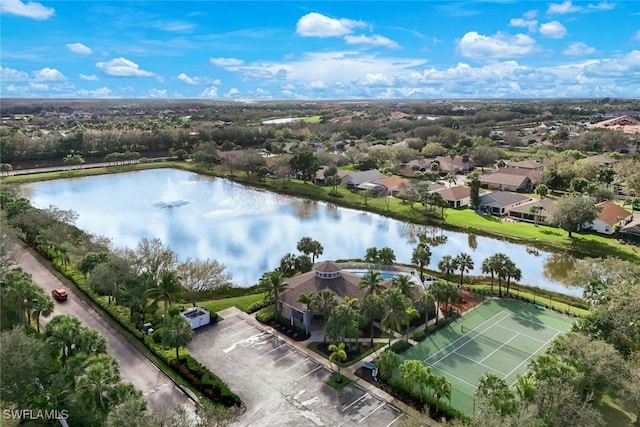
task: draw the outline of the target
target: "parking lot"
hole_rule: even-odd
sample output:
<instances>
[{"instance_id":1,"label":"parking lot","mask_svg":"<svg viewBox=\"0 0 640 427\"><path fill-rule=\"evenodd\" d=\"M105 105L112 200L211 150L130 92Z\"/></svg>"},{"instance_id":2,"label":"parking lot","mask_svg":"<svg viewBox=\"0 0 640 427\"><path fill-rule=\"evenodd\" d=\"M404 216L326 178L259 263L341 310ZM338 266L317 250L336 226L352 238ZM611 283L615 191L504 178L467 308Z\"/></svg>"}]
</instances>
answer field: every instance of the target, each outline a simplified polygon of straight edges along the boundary
<instances>
[{"instance_id":1,"label":"parking lot","mask_svg":"<svg viewBox=\"0 0 640 427\"><path fill-rule=\"evenodd\" d=\"M320 426L340 426L357 425L386 427L396 424L402 415L400 411L356 384L351 383L339 392L325 384L332 373L325 367L276 337L268 329L262 330L238 316L232 316L202 330L198 330L194 339L188 347L193 356L207 366L229 385L232 390L238 394L247 406L247 410L239 420L237 425L266 426L280 425L285 426L315 425Z\"/></svg>"}]
</instances>

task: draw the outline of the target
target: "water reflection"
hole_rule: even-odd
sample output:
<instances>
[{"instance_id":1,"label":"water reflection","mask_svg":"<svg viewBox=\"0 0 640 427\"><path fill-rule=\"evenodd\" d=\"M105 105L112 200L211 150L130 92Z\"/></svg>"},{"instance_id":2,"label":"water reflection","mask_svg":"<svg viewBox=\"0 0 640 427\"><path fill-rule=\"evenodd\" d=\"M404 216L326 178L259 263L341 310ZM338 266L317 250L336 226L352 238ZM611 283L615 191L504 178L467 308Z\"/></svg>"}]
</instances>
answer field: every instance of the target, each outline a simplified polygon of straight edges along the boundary
<instances>
[{"instance_id":1,"label":"water reflection","mask_svg":"<svg viewBox=\"0 0 640 427\"><path fill-rule=\"evenodd\" d=\"M78 226L94 234L109 236L117 246L134 247L140 239L158 237L174 249L180 257L213 258L225 264L238 285L254 284L264 271L275 268L284 254L296 251L296 245L301 237L308 236L321 242L324 248L322 259L343 259L363 257L368 247L391 247L400 263L410 263L412 252L419 241L427 241L433 246L430 267L435 268L444 255L455 256L462 252L470 253L475 265L470 275L481 275L481 261L498 252L506 253L523 272L523 283L579 295L580 289L567 289L551 276L545 277L544 261L553 256L550 263L555 263L556 256L540 250L537 257L528 252L526 246L490 238L447 231L437 228L405 223L377 215L317 202L292 198L264 191L255 190L227 180L200 176L190 172L162 169L119 174L25 184L25 192L36 207L45 207L52 204L64 209L74 209L79 215ZM158 209L151 206L160 200L169 201L191 201L177 209Z\"/></svg>"},{"instance_id":2,"label":"water reflection","mask_svg":"<svg viewBox=\"0 0 640 427\"><path fill-rule=\"evenodd\" d=\"M551 253L546 259L543 266L544 277L551 281L563 283L568 276L568 275L574 268L576 263L575 258L568 254L562 253Z\"/></svg>"}]
</instances>

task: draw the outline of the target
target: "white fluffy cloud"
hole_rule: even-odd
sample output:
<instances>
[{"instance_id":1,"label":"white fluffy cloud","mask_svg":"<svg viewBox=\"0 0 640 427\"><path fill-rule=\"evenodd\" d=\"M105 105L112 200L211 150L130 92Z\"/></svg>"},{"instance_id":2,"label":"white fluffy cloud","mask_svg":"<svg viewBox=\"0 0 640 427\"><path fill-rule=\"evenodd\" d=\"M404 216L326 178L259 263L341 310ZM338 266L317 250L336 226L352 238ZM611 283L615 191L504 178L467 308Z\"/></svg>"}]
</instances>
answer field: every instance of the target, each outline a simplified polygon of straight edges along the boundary
<instances>
[{"instance_id":1,"label":"white fluffy cloud","mask_svg":"<svg viewBox=\"0 0 640 427\"><path fill-rule=\"evenodd\" d=\"M306 37L318 37L322 38L331 37L340 37L352 33L355 28L367 27L367 24L361 21L353 20L344 18L340 19L331 18L315 12L313 12L301 17L298 21L296 27L296 33L301 36Z\"/></svg>"},{"instance_id":2,"label":"white fluffy cloud","mask_svg":"<svg viewBox=\"0 0 640 427\"><path fill-rule=\"evenodd\" d=\"M78 96L82 98L107 98L113 95L112 90L106 87L102 87L94 90L81 89L77 91Z\"/></svg>"},{"instance_id":3,"label":"white fluffy cloud","mask_svg":"<svg viewBox=\"0 0 640 427\"><path fill-rule=\"evenodd\" d=\"M512 35L499 32L492 36L482 35L474 31L465 34L457 43L457 50L462 56L478 60L485 60L516 57L528 55L539 49L534 39L527 35L523 34Z\"/></svg>"},{"instance_id":4,"label":"white fluffy cloud","mask_svg":"<svg viewBox=\"0 0 640 427\"><path fill-rule=\"evenodd\" d=\"M232 88L223 96L230 98L238 97L240 95L240 91L236 88Z\"/></svg>"},{"instance_id":5,"label":"white fluffy cloud","mask_svg":"<svg viewBox=\"0 0 640 427\"><path fill-rule=\"evenodd\" d=\"M572 56L579 56L590 55L595 53L598 51L593 47L589 46L582 42L575 42L570 44L561 52L565 55Z\"/></svg>"},{"instance_id":6,"label":"white fluffy cloud","mask_svg":"<svg viewBox=\"0 0 640 427\"><path fill-rule=\"evenodd\" d=\"M243 64L244 62L243 60L234 58L226 58L221 57L217 58L211 58L209 59L210 63L216 66L222 67L239 66Z\"/></svg>"},{"instance_id":7,"label":"white fluffy cloud","mask_svg":"<svg viewBox=\"0 0 640 427\"><path fill-rule=\"evenodd\" d=\"M191 77L184 73L180 73L177 77L177 79L185 83L192 85L206 84L221 85L222 81L219 79L213 79L206 77L201 77L197 76Z\"/></svg>"},{"instance_id":8,"label":"white fluffy cloud","mask_svg":"<svg viewBox=\"0 0 640 427\"><path fill-rule=\"evenodd\" d=\"M562 38L567 35L567 31L565 27L558 21L552 21L547 23L541 24L539 30L542 35L549 38L558 39Z\"/></svg>"},{"instance_id":9,"label":"white fluffy cloud","mask_svg":"<svg viewBox=\"0 0 640 427\"><path fill-rule=\"evenodd\" d=\"M155 75L154 73L140 69L137 64L125 58L121 57L120 58L116 58L109 61L96 63L96 67L108 75L119 77L151 77Z\"/></svg>"},{"instance_id":10,"label":"white fluffy cloud","mask_svg":"<svg viewBox=\"0 0 640 427\"><path fill-rule=\"evenodd\" d=\"M202 91L199 97L204 98L217 98L218 96L217 90L218 91L217 87L213 86L212 86Z\"/></svg>"},{"instance_id":11,"label":"white fluffy cloud","mask_svg":"<svg viewBox=\"0 0 640 427\"><path fill-rule=\"evenodd\" d=\"M37 20L45 20L54 15L55 11L53 8L43 6L41 3L31 2L24 3L20 0L2 0L0 3L0 12L4 14L8 14L25 17Z\"/></svg>"},{"instance_id":12,"label":"white fluffy cloud","mask_svg":"<svg viewBox=\"0 0 640 427\"><path fill-rule=\"evenodd\" d=\"M576 5L573 5L571 0L567 0L562 3L554 3L550 4L546 14L566 14L579 11L583 8Z\"/></svg>"},{"instance_id":13,"label":"white fluffy cloud","mask_svg":"<svg viewBox=\"0 0 640 427\"><path fill-rule=\"evenodd\" d=\"M92 49L81 43L70 43L65 46L70 50L70 51L79 54L87 55L93 53Z\"/></svg>"},{"instance_id":14,"label":"white fluffy cloud","mask_svg":"<svg viewBox=\"0 0 640 427\"><path fill-rule=\"evenodd\" d=\"M381 46L391 48L397 48L399 47L398 43L386 37L378 35L373 35L369 36L365 35L347 35L343 38L347 44L361 44L375 46Z\"/></svg>"},{"instance_id":15,"label":"white fluffy cloud","mask_svg":"<svg viewBox=\"0 0 640 427\"><path fill-rule=\"evenodd\" d=\"M26 81L29 79L28 74L25 72L5 67L0 66L0 81L5 82L9 82L9 81L13 82Z\"/></svg>"},{"instance_id":16,"label":"white fluffy cloud","mask_svg":"<svg viewBox=\"0 0 640 427\"><path fill-rule=\"evenodd\" d=\"M88 75L80 73L78 74L80 78L81 79L87 81L99 81L98 77L94 74Z\"/></svg>"},{"instance_id":17,"label":"white fluffy cloud","mask_svg":"<svg viewBox=\"0 0 640 427\"><path fill-rule=\"evenodd\" d=\"M168 98L167 90L165 89L156 89L154 88L150 90L148 94L150 98L156 98L163 99Z\"/></svg>"},{"instance_id":18,"label":"white fluffy cloud","mask_svg":"<svg viewBox=\"0 0 640 427\"><path fill-rule=\"evenodd\" d=\"M518 18L512 18L509 23L509 25L513 27L526 28L531 32L535 31L537 27L538 21L534 19Z\"/></svg>"},{"instance_id":19,"label":"white fluffy cloud","mask_svg":"<svg viewBox=\"0 0 640 427\"><path fill-rule=\"evenodd\" d=\"M56 69L46 67L42 69L33 72L34 78L37 81L42 81L40 82L49 81L51 82L56 81L62 81L67 79L61 72Z\"/></svg>"}]
</instances>

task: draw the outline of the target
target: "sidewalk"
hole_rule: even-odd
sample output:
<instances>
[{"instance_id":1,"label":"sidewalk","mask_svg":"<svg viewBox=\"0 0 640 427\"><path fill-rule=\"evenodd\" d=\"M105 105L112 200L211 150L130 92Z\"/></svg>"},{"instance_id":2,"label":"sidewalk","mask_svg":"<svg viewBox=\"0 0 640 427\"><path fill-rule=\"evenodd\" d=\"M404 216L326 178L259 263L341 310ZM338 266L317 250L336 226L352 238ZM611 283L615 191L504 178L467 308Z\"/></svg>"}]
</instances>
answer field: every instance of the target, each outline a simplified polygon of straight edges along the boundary
<instances>
[{"instance_id":1,"label":"sidewalk","mask_svg":"<svg viewBox=\"0 0 640 427\"><path fill-rule=\"evenodd\" d=\"M399 409L404 413L413 418L422 421L431 427L437 427L441 425L436 421L427 417L413 408L370 383L355 375L355 371L362 366L365 361L373 361L384 348L366 357L347 368L341 369L341 373L348 378L354 383L361 387L371 394L385 401ZM286 343L301 353L312 359L316 362L332 371L333 368L327 359L320 356L306 347L308 343L314 341L321 341L323 338L321 331L313 331L310 338L305 341L295 341L284 335L280 334L274 330L268 331L273 334L280 340ZM234 316L237 316L247 321L261 330L265 329L264 325L257 321L254 316L248 314L235 307L231 307L217 313L223 319ZM388 338L375 338L374 342L388 342ZM392 343L399 339L399 334L397 334ZM424 325L418 328L424 328Z\"/></svg>"}]
</instances>

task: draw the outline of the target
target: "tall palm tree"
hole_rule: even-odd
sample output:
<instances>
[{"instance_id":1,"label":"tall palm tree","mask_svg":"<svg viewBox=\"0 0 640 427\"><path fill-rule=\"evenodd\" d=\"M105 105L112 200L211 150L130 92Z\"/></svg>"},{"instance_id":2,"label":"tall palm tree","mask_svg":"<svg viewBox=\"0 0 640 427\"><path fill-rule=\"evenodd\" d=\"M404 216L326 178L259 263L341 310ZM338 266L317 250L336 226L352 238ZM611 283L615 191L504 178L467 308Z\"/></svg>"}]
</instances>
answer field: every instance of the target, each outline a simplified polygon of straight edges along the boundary
<instances>
[{"instance_id":1,"label":"tall palm tree","mask_svg":"<svg viewBox=\"0 0 640 427\"><path fill-rule=\"evenodd\" d=\"M491 278L490 292L492 296L493 294L494 278L496 270L495 271L494 265L494 261L493 256L488 258L487 258L483 261L482 266L482 273L485 274L490 274Z\"/></svg>"},{"instance_id":2,"label":"tall palm tree","mask_svg":"<svg viewBox=\"0 0 640 427\"><path fill-rule=\"evenodd\" d=\"M410 299L403 295L399 288L387 290L383 295L387 312L380 323L383 328L392 328L398 331L402 331L404 326L416 312L413 308ZM389 346L391 343L391 335L389 341Z\"/></svg>"},{"instance_id":3,"label":"tall palm tree","mask_svg":"<svg viewBox=\"0 0 640 427\"><path fill-rule=\"evenodd\" d=\"M449 292L447 284L450 282L437 281L430 286L430 291L434 298L436 303L436 323L438 323L439 314L440 310L440 303L446 301L448 297Z\"/></svg>"},{"instance_id":4,"label":"tall palm tree","mask_svg":"<svg viewBox=\"0 0 640 427\"><path fill-rule=\"evenodd\" d=\"M76 384L76 391L79 397L94 404L103 416L107 410L107 395L120 381L120 377L117 360L107 354L101 354L99 355L90 357L85 364L83 372L77 377Z\"/></svg>"},{"instance_id":5,"label":"tall palm tree","mask_svg":"<svg viewBox=\"0 0 640 427\"><path fill-rule=\"evenodd\" d=\"M170 319L162 329L162 333L161 336L163 344L169 347L175 348L176 352L176 360L179 364L179 348L185 346L193 339L194 335L193 331L189 323L181 316L175 316Z\"/></svg>"},{"instance_id":6,"label":"tall palm tree","mask_svg":"<svg viewBox=\"0 0 640 427\"><path fill-rule=\"evenodd\" d=\"M336 365L338 370L338 375L340 376L341 369L340 362L341 362L347 359L347 355L345 349L345 344L342 342L337 345L333 344L329 345L328 350L331 352L329 358L329 362L332 363L337 359Z\"/></svg>"},{"instance_id":7,"label":"tall palm tree","mask_svg":"<svg viewBox=\"0 0 640 427\"><path fill-rule=\"evenodd\" d=\"M453 259L457 268L460 272L460 286L462 286L464 273L469 271L474 268L474 264L473 260L469 254L465 253L461 253Z\"/></svg>"},{"instance_id":8,"label":"tall palm tree","mask_svg":"<svg viewBox=\"0 0 640 427\"><path fill-rule=\"evenodd\" d=\"M366 295L362 300L360 304L360 314L364 320L370 324L370 344L373 348L374 322L375 320L379 320L385 315L385 307L383 298L379 295L370 294L372 295Z\"/></svg>"},{"instance_id":9,"label":"tall palm tree","mask_svg":"<svg viewBox=\"0 0 640 427\"><path fill-rule=\"evenodd\" d=\"M431 252L429 246L424 243L421 243L413 250L411 263L419 265L419 269L421 282L424 282L424 269L429 265L431 256Z\"/></svg>"},{"instance_id":10,"label":"tall palm tree","mask_svg":"<svg viewBox=\"0 0 640 427\"><path fill-rule=\"evenodd\" d=\"M368 270L362 277L359 282L358 287L365 290L365 295L380 295L386 288L381 284L382 278L380 272L372 270Z\"/></svg>"},{"instance_id":11,"label":"tall palm tree","mask_svg":"<svg viewBox=\"0 0 640 427\"><path fill-rule=\"evenodd\" d=\"M393 277L391 284L392 284L392 288L396 288L400 290L407 298L413 299L413 292L416 287L416 285L409 276L404 274L400 274Z\"/></svg>"},{"instance_id":12,"label":"tall palm tree","mask_svg":"<svg viewBox=\"0 0 640 427\"><path fill-rule=\"evenodd\" d=\"M440 399L445 398L449 398L451 395L451 390L452 386L450 382L443 376L434 376L431 382L434 390L434 394L436 398L436 413L438 410Z\"/></svg>"},{"instance_id":13,"label":"tall palm tree","mask_svg":"<svg viewBox=\"0 0 640 427\"><path fill-rule=\"evenodd\" d=\"M15 308L20 320L27 326L29 326L30 314L30 310L27 315L27 308L31 306L34 297L38 288L33 282L30 274L26 273L20 268L16 268L5 274L3 278L2 297L7 301L11 301L11 306Z\"/></svg>"},{"instance_id":14,"label":"tall palm tree","mask_svg":"<svg viewBox=\"0 0 640 427\"><path fill-rule=\"evenodd\" d=\"M495 272L498 278L499 296L502 297L502 279L506 277L506 270L507 264L512 261L503 253L498 253L493 256L494 260L494 266Z\"/></svg>"},{"instance_id":15,"label":"tall palm tree","mask_svg":"<svg viewBox=\"0 0 640 427\"><path fill-rule=\"evenodd\" d=\"M265 293L267 297L274 303L274 310L278 316L280 315L279 304L280 295L288 289L288 284L284 280L283 274L278 271L264 273L259 282L259 291Z\"/></svg>"},{"instance_id":16,"label":"tall palm tree","mask_svg":"<svg viewBox=\"0 0 640 427\"><path fill-rule=\"evenodd\" d=\"M77 341L82 329L82 324L78 318L68 315L60 315L55 317L46 325L45 337L52 347L56 352L56 356L60 357L63 366L66 366L66 360L73 355L76 348Z\"/></svg>"},{"instance_id":17,"label":"tall palm tree","mask_svg":"<svg viewBox=\"0 0 640 427\"><path fill-rule=\"evenodd\" d=\"M320 291L313 294L312 304L311 305L313 309L321 312L323 316L323 321L325 325L330 315L333 310L338 304L335 294L331 290L325 289ZM324 342L326 342L326 334L324 334Z\"/></svg>"},{"instance_id":18,"label":"tall palm tree","mask_svg":"<svg viewBox=\"0 0 640 427\"><path fill-rule=\"evenodd\" d=\"M435 299L433 295L430 290L425 290L421 297L418 301L418 304L421 310L424 310L425 314L425 327L426 327L429 319L428 315L431 310L435 308ZM437 316L437 311L436 314Z\"/></svg>"},{"instance_id":19,"label":"tall palm tree","mask_svg":"<svg viewBox=\"0 0 640 427\"><path fill-rule=\"evenodd\" d=\"M156 301L163 301L164 305L164 314L166 318L168 308L172 303L176 295L182 288L177 274L173 271L163 271L160 276L160 280L157 285L145 291L145 296Z\"/></svg>"},{"instance_id":20,"label":"tall palm tree","mask_svg":"<svg viewBox=\"0 0 640 427\"><path fill-rule=\"evenodd\" d=\"M507 295L509 294L511 278L515 281L520 281L522 278L522 271L517 267L513 261L509 260L505 267L504 272L507 280L506 285L506 289Z\"/></svg>"},{"instance_id":21,"label":"tall palm tree","mask_svg":"<svg viewBox=\"0 0 640 427\"><path fill-rule=\"evenodd\" d=\"M446 255L439 261L438 266L439 270L444 274L447 281L449 281L451 274L453 274L456 269L456 265L454 261L454 258L449 255Z\"/></svg>"},{"instance_id":22,"label":"tall palm tree","mask_svg":"<svg viewBox=\"0 0 640 427\"><path fill-rule=\"evenodd\" d=\"M323 247L319 242L315 240L310 237L304 237L297 243L297 249L301 252L306 255L312 255L312 262L315 263L316 257L322 255L323 251Z\"/></svg>"},{"instance_id":23,"label":"tall palm tree","mask_svg":"<svg viewBox=\"0 0 640 427\"><path fill-rule=\"evenodd\" d=\"M33 300L32 312L35 319L37 328L37 332L40 333L40 316L49 317L47 316L51 315L54 309L54 303L52 299L47 295L42 292L38 292Z\"/></svg>"}]
</instances>

